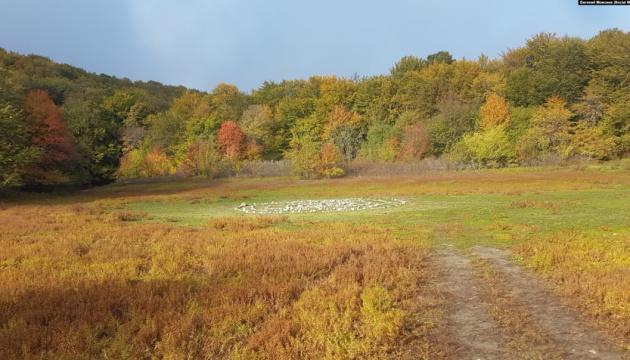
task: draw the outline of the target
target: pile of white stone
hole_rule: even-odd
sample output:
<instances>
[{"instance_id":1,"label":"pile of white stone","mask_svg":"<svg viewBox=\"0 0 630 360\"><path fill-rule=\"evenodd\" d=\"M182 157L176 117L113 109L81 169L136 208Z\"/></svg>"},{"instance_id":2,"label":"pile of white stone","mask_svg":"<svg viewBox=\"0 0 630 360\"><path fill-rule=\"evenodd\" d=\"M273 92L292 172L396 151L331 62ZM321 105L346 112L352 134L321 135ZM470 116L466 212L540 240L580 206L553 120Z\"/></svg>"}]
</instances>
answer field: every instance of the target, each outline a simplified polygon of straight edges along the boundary
<instances>
[{"instance_id":1,"label":"pile of white stone","mask_svg":"<svg viewBox=\"0 0 630 360\"><path fill-rule=\"evenodd\" d=\"M369 198L347 198L343 199L304 200L277 202L273 202L252 204L242 203L235 209L248 214L290 214L303 213L326 212L344 212L386 208L403 205L407 202L404 200L392 198L375 199Z\"/></svg>"}]
</instances>

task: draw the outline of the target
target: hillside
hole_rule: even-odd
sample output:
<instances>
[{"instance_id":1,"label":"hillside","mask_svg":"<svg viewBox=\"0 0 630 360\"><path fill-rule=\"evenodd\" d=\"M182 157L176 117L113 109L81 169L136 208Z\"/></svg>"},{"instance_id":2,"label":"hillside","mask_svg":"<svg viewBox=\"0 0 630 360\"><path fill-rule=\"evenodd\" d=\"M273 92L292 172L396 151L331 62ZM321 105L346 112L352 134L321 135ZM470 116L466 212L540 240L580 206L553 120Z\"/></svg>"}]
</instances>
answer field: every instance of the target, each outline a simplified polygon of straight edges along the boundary
<instances>
[{"instance_id":1,"label":"hillside","mask_svg":"<svg viewBox=\"0 0 630 360\"><path fill-rule=\"evenodd\" d=\"M306 80L266 82L249 94L230 84L221 84L209 93L88 73L70 65L57 64L41 57L1 52L0 109L3 143L0 153L1 186L107 182L119 178L153 177L174 174L213 177L237 173L247 161L290 159L293 174L305 178L342 176L351 162L358 160L374 163L413 162L428 157L441 157L450 162L477 167L496 167L556 163L575 158L608 160L626 156L630 150L630 34L613 28L586 39L543 33L533 36L521 47L507 50L498 60L481 55L475 60L455 59L445 50L424 57L405 56L392 67L389 75L349 79L332 76L314 76Z\"/></svg>"}]
</instances>

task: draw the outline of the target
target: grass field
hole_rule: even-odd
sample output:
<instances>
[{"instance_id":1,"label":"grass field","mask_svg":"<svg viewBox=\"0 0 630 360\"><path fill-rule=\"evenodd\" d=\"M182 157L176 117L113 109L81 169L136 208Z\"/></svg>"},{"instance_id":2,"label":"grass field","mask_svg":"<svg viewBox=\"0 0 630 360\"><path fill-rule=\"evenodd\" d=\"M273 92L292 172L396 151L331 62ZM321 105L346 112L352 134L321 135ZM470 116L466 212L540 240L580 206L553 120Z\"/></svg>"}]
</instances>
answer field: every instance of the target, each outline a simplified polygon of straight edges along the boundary
<instances>
[{"instance_id":1,"label":"grass field","mask_svg":"<svg viewBox=\"0 0 630 360\"><path fill-rule=\"evenodd\" d=\"M75 359L104 358L356 359L371 358L458 358L458 343L449 322L449 306L455 305L441 283L445 271L438 250L449 245L465 256L478 246L509 250L514 262L535 272L558 296L615 345L629 347L630 328L630 172L624 164L618 167L570 169L514 169L431 173L415 176L306 181L284 178L175 181L170 183L115 185L64 195L16 195L0 203L0 358L52 358ZM408 201L403 206L365 211L261 216L242 214L234 209L242 203L349 197L394 197ZM498 318L501 326L512 323Z\"/></svg>"}]
</instances>

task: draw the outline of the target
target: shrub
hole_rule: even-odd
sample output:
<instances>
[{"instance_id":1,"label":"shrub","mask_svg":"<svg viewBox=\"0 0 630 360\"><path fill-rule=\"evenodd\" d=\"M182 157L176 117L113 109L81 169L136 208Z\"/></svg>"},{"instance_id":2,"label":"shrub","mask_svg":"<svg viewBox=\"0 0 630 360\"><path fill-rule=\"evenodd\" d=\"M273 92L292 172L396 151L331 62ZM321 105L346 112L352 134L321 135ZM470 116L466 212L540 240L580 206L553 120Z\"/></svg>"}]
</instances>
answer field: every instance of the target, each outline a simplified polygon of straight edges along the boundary
<instances>
[{"instance_id":1,"label":"shrub","mask_svg":"<svg viewBox=\"0 0 630 360\"><path fill-rule=\"evenodd\" d=\"M139 149L134 149L123 155L121 159L120 166L117 172L117 176L120 178L136 178L144 176L144 153Z\"/></svg>"},{"instance_id":2,"label":"shrub","mask_svg":"<svg viewBox=\"0 0 630 360\"><path fill-rule=\"evenodd\" d=\"M204 176L212 178L218 176L224 167L221 157L214 144L211 140L206 140L202 141L197 141L188 145L185 157L179 168L186 176Z\"/></svg>"},{"instance_id":3,"label":"shrub","mask_svg":"<svg viewBox=\"0 0 630 360\"><path fill-rule=\"evenodd\" d=\"M493 128L480 132L465 135L459 143L455 145L453 153L454 157L459 160L468 163L472 163L479 166L487 166L492 167L501 166L505 166L515 158L514 149L507 136L503 126L498 126Z\"/></svg>"},{"instance_id":4,"label":"shrub","mask_svg":"<svg viewBox=\"0 0 630 360\"><path fill-rule=\"evenodd\" d=\"M147 152L141 149L133 149L122 157L120 166L117 174L119 178L153 177L171 175L175 172L175 168L170 160L159 147L155 147L151 151Z\"/></svg>"},{"instance_id":5,"label":"shrub","mask_svg":"<svg viewBox=\"0 0 630 360\"><path fill-rule=\"evenodd\" d=\"M328 143L324 144L320 150L319 143L307 138L300 140L299 147L294 147L287 155L291 162L291 168L292 174L296 175L302 178L309 179L324 177L329 178L342 176L345 172L341 167L342 160L340 151L332 144Z\"/></svg>"},{"instance_id":6,"label":"shrub","mask_svg":"<svg viewBox=\"0 0 630 360\"><path fill-rule=\"evenodd\" d=\"M175 169L173 165L169 159L159 147L155 147L147 154L144 160L144 170L147 177L160 176L164 176L169 175L174 173Z\"/></svg>"}]
</instances>

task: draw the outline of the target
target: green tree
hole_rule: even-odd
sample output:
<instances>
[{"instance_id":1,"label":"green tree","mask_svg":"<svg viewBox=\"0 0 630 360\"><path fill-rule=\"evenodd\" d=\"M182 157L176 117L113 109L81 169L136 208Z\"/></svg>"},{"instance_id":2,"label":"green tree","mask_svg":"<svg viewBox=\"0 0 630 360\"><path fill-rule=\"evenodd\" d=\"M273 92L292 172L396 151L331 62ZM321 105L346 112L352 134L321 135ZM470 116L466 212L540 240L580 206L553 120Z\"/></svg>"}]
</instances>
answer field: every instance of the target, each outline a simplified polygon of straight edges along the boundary
<instances>
[{"instance_id":1,"label":"green tree","mask_svg":"<svg viewBox=\"0 0 630 360\"><path fill-rule=\"evenodd\" d=\"M454 60L451 54L447 51L438 51L437 53L431 54L427 56L427 61L429 64L440 63L450 64L454 62Z\"/></svg>"},{"instance_id":2,"label":"green tree","mask_svg":"<svg viewBox=\"0 0 630 360\"><path fill-rule=\"evenodd\" d=\"M370 126L367 132L366 139L361 148L359 154L363 158L375 161L394 161L399 152L399 142L400 130L394 126L381 123L375 123Z\"/></svg>"},{"instance_id":3,"label":"green tree","mask_svg":"<svg viewBox=\"0 0 630 360\"><path fill-rule=\"evenodd\" d=\"M617 99L626 95L628 91L628 85L630 82L630 34L617 29L604 30L587 42L588 52L592 60L593 75L590 85L593 94L602 98L605 103L611 104Z\"/></svg>"},{"instance_id":4,"label":"green tree","mask_svg":"<svg viewBox=\"0 0 630 360\"><path fill-rule=\"evenodd\" d=\"M123 145L121 137L121 127L110 111L104 109L98 104L77 99L69 99L64 106L64 113L68 126L76 140L78 152L81 156L80 166L85 175L86 181L94 183L105 183L114 179L122 155ZM131 134L127 134L129 143L137 143L142 141Z\"/></svg>"},{"instance_id":5,"label":"green tree","mask_svg":"<svg viewBox=\"0 0 630 360\"><path fill-rule=\"evenodd\" d=\"M440 155L450 151L452 146L460 140L463 135L473 130L475 126L475 120L477 109L477 105L463 102L456 98L446 98L438 104L438 114L429 119L426 125L429 134L430 142L430 147L429 152L434 155Z\"/></svg>"},{"instance_id":6,"label":"green tree","mask_svg":"<svg viewBox=\"0 0 630 360\"><path fill-rule=\"evenodd\" d=\"M0 105L0 188L22 185L23 176L29 167L36 162L39 157L39 150L31 144L32 133L31 126L22 115L20 111L14 107L6 103Z\"/></svg>"},{"instance_id":7,"label":"green tree","mask_svg":"<svg viewBox=\"0 0 630 360\"><path fill-rule=\"evenodd\" d=\"M426 65L426 61L424 59L413 56L403 56L390 70L390 74L395 77L397 76L401 76L410 71L417 71L421 69Z\"/></svg>"},{"instance_id":8,"label":"green tree","mask_svg":"<svg viewBox=\"0 0 630 360\"><path fill-rule=\"evenodd\" d=\"M541 33L528 40L524 57L518 67L509 73L507 81L507 98L519 106L537 105L541 104L548 98L552 96L558 96L571 103L577 100L582 94L583 90L590 78L590 68L591 64L586 45L584 41L577 38L565 37L559 38L553 34Z\"/></svg>"},{"instance_id":9,"label":"green tree","mask_svg":"<svg viewBox=\"0 0 630 360\"><path fill-rule=\"evenodd\" d=\"M215 116L222 121L236 121L241 118L243 112L247 106L247 98L245 94L241 93L237 87L229 84L221 83L212 91L210 98L210 107Z\"/></svg>"},{"instance_id":10,"label":"green tree","mask_svg":"<svg viewBox=\"0 0 630 360\"><path fill-rule=\"evenodd\" d=\"M621 156L626 155L630 153L630 94L625 94L625 96L620 97L616 102L611 105L602 121L607 133L614 138L616 145L616 153Z\"/></svg>"},{"instance_id":11,"label":"green tree","mask_svg":"<svg viewBox=\"0 0 630 360\"><path fill-rule=\"evenodd\" d=\"M292 173L303 178L314 178L319 176L318 166L320 158L321 140L321 125L314 116L312 116L298 121L291 131L292 135L289 149L286 153L286 157L291 161Z\"/></svg>"}]
</instances>

